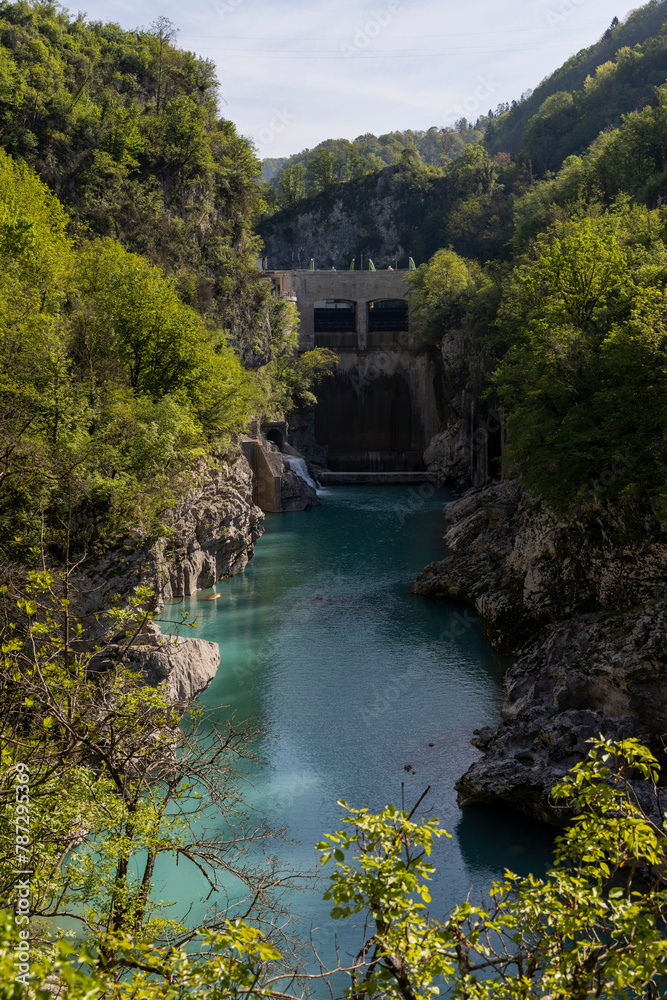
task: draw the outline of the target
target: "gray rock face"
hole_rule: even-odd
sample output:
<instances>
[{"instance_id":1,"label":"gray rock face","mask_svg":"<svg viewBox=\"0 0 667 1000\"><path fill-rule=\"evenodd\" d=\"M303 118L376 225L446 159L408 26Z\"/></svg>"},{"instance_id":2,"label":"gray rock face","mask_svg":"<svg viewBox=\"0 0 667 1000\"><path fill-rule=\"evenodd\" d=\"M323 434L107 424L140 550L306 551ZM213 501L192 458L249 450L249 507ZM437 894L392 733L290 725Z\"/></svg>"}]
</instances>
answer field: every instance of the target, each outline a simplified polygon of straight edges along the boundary
<instances>
[{"instance_id":1,"label":"gray rock face","mask_svg":"<svg viewBox=\"0 0 667 1000\"><path fill-rule=\"evenodd\" d=\"M79 611L84 618L104 609L111 604L115 595L128 595L138 586L148 586L156 593L159 606L168 600L189 595L213 585L217 580L242 573L253 553L255 543L262 533L261 522L264 514L252 502L252 474L246 459L240 458L230 465L219 463L195 475L192 488L179 505L166 516L165 521L172 534L153 543L138 534L123 541L86 569L75 581Z\"/></svg>"},{"instance_id":2,"label":"gray rock face","mask_svg":"<svg viewBox=\"0 0 667 1000\"><path fill-rule=\"evenodd\" d=\"M285 467L281 477L281 503L283 512L303 511L311 506L320 504L316 490L312 487L292 469Z\"/></svg>"},{"instance_id":3,"label":"gray rock face","mask_svg":"<svg viewBox=\"0 0 667 1000\"><path fill-rule=\"evenodd\" d=\"M231 466L219 466L206 472L183 501L168 516L166 523L174 532L171 538L159 541L154 547L155 578L159 596L165 600L188 595L212 586L217 580L242 573L253 553L255 543L262 533L260 524L263 514L252 502L252 473L245 459L240 458Z\"/></svg>"},{"instance_id":4,"label":"gray rock face","mask_svg":"<svg viewBox=\"0 0 667 1000\"><path fill-rule=\"evenodd\" d=\"M162 686L168 702L176 707L186 707L199 694L206 689L216 674L220 661L218 644L198 639L162 635L157 625L151 624L128 649L113 642L90 660L89 670L96 671L107 669L122 656L123 663L130 670L143 673L147 684L151 686Z\"/></svg>"},{"instance_id":5,"label":"gray rock face","mask_svg":"<svg viewBox=\"0 0 667 1000\"><path fill-rule=\"evenodd\" d=\"M654 599L661 592L667 573L667 545L649 536L646 528L634 526L631 532L619 516L601 505L560 514L526 494L518 482L509 480L480 489L471 490L444 510L449 527L443 537L451 552L444 560L430 564L418 575L412 591L426 596L462 599L474 604L481 618L488 638L498 650L514 653L543 626L586 612L633 607Z\"/></svg>"},{"instance_id":6,"label":"gray rock face","mask_svg":"<svg viewBox=\"0 0 667 1000\"><path fill-rule=\"evenodd\" d=\"M318 469L327 469L329 460L328 447L318 444L315 433L314 408L290 413L290 430L289 434L290 440L299 453L305 457L311 467L315 466Z\"/></svg>"},{"instance_id":7,"label":"gray rock face","mask_svg":"<svg viewBox=\"0 0 667 1000\"><path fill-rule=\"evenodd\" d=\"M497 649L519 654L505 676L504 722L496 732L484 730L473 741L484 754L457 783L461 803L503 800L533 816L554 823L563 819L549 801L549 791L573 764L587 755L587 740L600 734L613 739L635 736L657 749L667 729L667 617L663 591L667 561L667 546L635 529L631 535L620 516L602 505L560 514L526 495L518 482L509 481L469 492L446 509L448 557L427 567L418 577L412 590L423 595L461 599L475 604L488 638Z\"/></svg>"},{"instance_id":8,"label":"gray rock face","mask_svg":"<svg viewBox=\"0 0 667 1000\"><path fill-rule=\"evenodd\" d=\"M148 586L156 593L158 609L167 600L190 595L198 590L212 586L217 580L243 572L262 530L260 524L263 514L252 502L252 473L245 459L241 458L230 465L219 463L198 473L186 498L164 519L172 532L171 536L152 543L140 535L128 538L71 581L76 593L77 612L85 628L87 645L104 640L104 611L115 603L122 602L139 586ZM149 685L166 684L167 697L173 705L185 706L209 685L219 665L219 651L216 644L193 638L177 638L161 635L158 627L150 625L122 658L131 669L143 672ZM92 660L92 669L100 669L119 655L121 647L112 643Z\"/></svg>"},{"instance_id":9,"label":"gray rock face","mask_svg":"<svg viewBox=\"0 0 667 1000\"><path fill-rule=\"evenodd\" d=\"M445 332L439 344L442 362L443 380L442 393L443 401L442 427L430 441L424 453L424 460L429 471L437 474L440 479L463 490L471 486L482 486L501 474L497 460L505 450L505 436L502 418L499 414L488 410L479 402L480 389L486 382L488 372L494 368L494 360L489 348L462 331L453 329Z\"/></svg>"},{"instance_id":10,"label":"gray rock face","mask_svg":"<svg viewBox=\"0 0 667 1000\"><path fill-rule=\"evenodd\" d=\"M473 741L484 754L457 783L460 804L502 800L539 819L554 823L562 822L564 815L552 806L548 793L569 768L588 754L587 739L601 735L612 740L635 737L657 749L667 726L667 616L664 607L649 604L620 612L583 615L549 627L536 640L525 647L505 677L504 722L497 731L480 733Z\"/></svg>"},{"instance_id":11,"label":"gray rock face","mask_svg":"<svg viewBox=\"0 0 667 1000\"><path fill-rule=\"evenodd\" d=\"M270 267L278 269L308 266L308 257L313 257L318 268L348 269L351 260L361 252L371 255L377 267L394 266L396 256L405 262L407 251L402 242L401 225L397 217L405 181L401 172L393 170L371 178L340 193L325 192L263 222L259 228ZM302 257L299 264L299 253L306 248Z\"/></svg>"}]
</instances>

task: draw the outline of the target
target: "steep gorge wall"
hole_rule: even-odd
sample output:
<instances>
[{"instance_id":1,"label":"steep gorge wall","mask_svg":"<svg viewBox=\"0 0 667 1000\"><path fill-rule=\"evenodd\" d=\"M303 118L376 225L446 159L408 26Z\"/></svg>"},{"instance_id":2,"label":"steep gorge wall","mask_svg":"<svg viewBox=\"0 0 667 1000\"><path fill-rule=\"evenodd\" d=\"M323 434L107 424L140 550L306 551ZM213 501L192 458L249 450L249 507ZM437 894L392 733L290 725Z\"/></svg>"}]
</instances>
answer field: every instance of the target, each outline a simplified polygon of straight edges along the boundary
<instances>
[{"instance_id":1,"label":"steep gorge wall","mask_svg":"<svg viewBox=\"0 0 667 1000\"><path fill-rule=\"evenodd\" d=\"M422 176L395 165L358 182L350 182L300 202L292 208L281 211L260 224L258 230L264 244L264 253L271 269L305 268L312 257L317 268L348 269L353 258L372 258L377 267L395 266L397 259L400 267L407 266L407 256L413 256L418 263L428 260L444 242L442 203L447 180Z\"/></svg>"},{"instance_id":2,"label":"steep gorge wall","mask_svg":"<svg viewBox=\"0 0 667 1000\"><path fill-rule=\"evenodd\" d=\"M461 803L504 801L537 818L556 823L559 818L549 801L550 788L588 751L586 740L600 734L616 739L636 736L663 756L667 722L667 612L664 605L667 576L667 537L656 537L652 524L628 524L621 514L602 502L560 514L538 499L529 496L516 481L510 480L469 492L446 508L448 557L425 568L414 583L414 593L471 602L479 613L486 633L495 648L517 655L505 678L504 720L497 731L483 730L474 740L484 755L457 784Z\"/></svg>"},{"instance_id":3,"label":"steep gorge wall","mask_svg":"<svg viewBox=\"0 0 667 1000\"><path fill-rule=\"evenodd\" d=\"M230 463L219 459L193 474L193 485L181 502L164 518L169 535L154 541L138 535L124 539L76 579L77 603L83 615L108 607L115 595L126 595L139 585L150 587L155 592L159 604L211 587L217 580L241 573L252 556L255 543L262 533L261 522L263 515L252 499L252 472L245 458L241 457Z\"/></svg>"},{"instance_id":4,"label":"steep gorge wall","mask_svg":"<svg viewBox=\"0 0 667 1000\"><path fill-rule=\"evenodd\" d=\"M261 534L262 511L253 503L253 480L251 468L243 456L231 462L219 459L194 473L192 486L181 502L164 518L169 535L154 542L138 535L124 539L112 550L72 578L75 605L89 644L102 638L105 633L105 612L118 603L124 603L138 586L150 587L156 593L158 610L168 601L191 595L223 578L242 573L253 553L255 543ZM119 657L131 669L144 672L147 685L163 685L169 702L182 708L190 703L213 679L220 661L217 644L194 638L162 635L158 624L149 622L129 648L123 635L114 637L91 660L90 670L108 669Z\"/></svg>"},{"instance_id":5,"label":"steep gorge wall","mask_svg":"<svg viewBox=\"0 0 667 1000\"><path fill-rule=\"evenodd\" d=\"M457 329L449 329L437 345L437 370L439 381L438 395L440 401L441 419L439 428L430 438L424 453L424 462L428 471L436 473L440 480L460 489L466 489L470 486L481 486L501 477L501 462L507 446L503 415L490 408L481 398L494 363L489 347L469 334Z\"/></svg>"}]
</instances>

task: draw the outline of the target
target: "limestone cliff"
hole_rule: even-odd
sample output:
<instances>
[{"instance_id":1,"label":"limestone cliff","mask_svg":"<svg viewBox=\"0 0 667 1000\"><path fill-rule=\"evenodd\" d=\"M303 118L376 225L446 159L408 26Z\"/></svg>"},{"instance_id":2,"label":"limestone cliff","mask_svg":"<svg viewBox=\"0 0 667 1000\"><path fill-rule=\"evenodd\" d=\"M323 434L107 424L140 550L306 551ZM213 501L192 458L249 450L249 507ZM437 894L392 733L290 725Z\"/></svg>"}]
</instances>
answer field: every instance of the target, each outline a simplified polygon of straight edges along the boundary
<instances>
[{"instance_id":1,"label":"limestone cliff","mask_svg":"<svg viewBox=\"0 0 667 1000\"><path fill-rule=\"evenodd\" d=\"M176 707L184 708L192 702L196 696L206 689L216 674L220 661L219 649L216 643L189 637L163 635L158 624L149 621L141 633L129 647L123 642L112 642L92 657L88 668L93 672L110 669L120 657L124 665L132 671L143 673L147 686L161 686L168 702Z\"/></svg>"},{"instance_id":2,"label":"limestone cliff","mask_svg":"<svg viewBox=\"0 0 667 1000\"><path fill-rule=\"evenodd\" d=\"M231 462L219 460L194 473L192 486L181 502L163 518L170 534L154 542L139 534L125 539L93 564L72 577L77 612L83 623L89 642L105 642L104 612L115 603L121 602L140 585L149 587L156 593L158 609L168 600L193 594L223 578L242 573L253 553L255 543L262 531L260 523L263 515L252 499L252 472L244 457ZM219 664L219 652L216 644L193 638L163 636L158 627L149 625L124 655L127 665L144 673L148 684L165 683L167 696L172 704L184 706L208 686ZM112 641L94 658L93 669L102 669L117 657L122 647Z\"/></svg>"},{"instance_id":3,"label":"limestone cliff","mask_svg":"<svg viewBox=\"0 0 667 1000\"><path fill-rule=\"evenodd\" d=\"M488 373L494 365L491 349L468 332L448 328L438 345L442 385L442 425L437 434L432 437L424 453L424 461L428 470L437 474L440 480L461 489L485 484L500 474L500 459L504 452L505 438L502 416L489 408L480 399L487 383Z\"/></svg>"},{"instance_id":4,"label":"limestone cliff","mask_svg":"<svg viewBox=\"0 0 667 1000\"><path fill-rule=\"evenodd\" d=\"M529 497L515 480L469 492L446 508L448 557L422 570L412 589L422 595L462 599L475 604L488 638L497 649L518 654L505 679L504 721L498 731L486 730L476 736L484 755L457 784L460 802L503 800L538 818L554 821L558 817L549 804L549 788L587 751L585 740L600 733L612 738L636 736L658 749L667 729L667 615L664 602L664 584L667 573L667 543L649 534L647 525L628 527L621 515L603 504L558 514L539 500Z\"/></svg>"},{"instance_id":5,"label":"limestone cliff","mask_svg":"<svg viewBox=\"0 0 667 1000\"><path fill-rule=\"evenodd\" d=\"M245 458L241 457L230 463L218 460L193 474L192 487L178 505L163 517L169 536L153 541L138 533L123 540L79 575L75 582L79 612L86 617L105 609L116 595L126 595L139 585L148 586L156 593L159 607L167 600L190 595L199 590L210 587L219 579L242 573L253 553L255 543L262 532L260 521L264 516L252 499L252 472Z\"/></svg>"},{"instance_id":6,"label":"limestone cliff","mask_svg":"<svg viewBox=\"0 0 667 1000\"><path fill-rule=\"evenodd\" d=\"M205 470L186 497L166 518L166 525L174 531L170 538L158 541L151 549L151 559L157 593L165 600L186 596L211 586L220 579L242 573L253 554L255 544L263 530L260 524L263 514L252 502L252 473L246 459L240 458L231 464L217 464Z\"/></svg>"},{"instance_id":7,"label":"limestone cliff","mask_svg":"<svg viewBox=\"0 0 667 1000\"><path fill-rule=\"evenodd\" d=\"M262 221L258 228L270 269L305 268L312 257L317 268L348 269L355 258L359 267L362 254L365 262L371 257L377 267L406 267L409 255L419 263L429 259L444 242L443 203L447 185L446 178L426 176L397 164L362 180L345 183L312 197L301 200L296 205Z\"/></svg>"}]
</instances>

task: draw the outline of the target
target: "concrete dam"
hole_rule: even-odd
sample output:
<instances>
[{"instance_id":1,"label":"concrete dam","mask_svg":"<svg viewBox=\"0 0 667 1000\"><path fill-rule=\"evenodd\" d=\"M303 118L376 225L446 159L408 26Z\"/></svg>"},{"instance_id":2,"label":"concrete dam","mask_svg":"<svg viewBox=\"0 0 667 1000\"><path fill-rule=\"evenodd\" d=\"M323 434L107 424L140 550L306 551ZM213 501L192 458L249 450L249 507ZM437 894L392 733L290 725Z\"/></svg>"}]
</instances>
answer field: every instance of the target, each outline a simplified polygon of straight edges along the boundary
<instances>
[{"instance_id":1,"label":"concrete dam","mask_svg":"<svg viewBox=\"0 0 667 1000\"><path fill-rule=\"evenodd\" d=\"M264 272L273 284L275 295L296 301L300 313L299 352L322 346L335 352L339 361L334 377L324 379L316 391L318 400L309 430L325 465L337 478L344 473L354 474L353 481L361 474L383 474L382 479L406 482L431 478L424 463L424 450L441 425L437 396L438 377L432 360L421 349L411 330L405 271L386 270L378 271L293 270Z\"/></svg>"}]
</instances>

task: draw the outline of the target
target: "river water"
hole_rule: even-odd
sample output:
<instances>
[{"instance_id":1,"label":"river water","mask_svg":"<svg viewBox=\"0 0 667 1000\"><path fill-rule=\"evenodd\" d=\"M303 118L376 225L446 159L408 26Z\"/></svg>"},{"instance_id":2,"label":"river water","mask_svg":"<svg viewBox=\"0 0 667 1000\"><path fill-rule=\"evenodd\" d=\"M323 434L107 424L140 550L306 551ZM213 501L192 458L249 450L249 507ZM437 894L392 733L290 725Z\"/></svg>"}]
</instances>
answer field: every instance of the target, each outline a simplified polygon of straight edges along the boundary
<instances>
[{"instance_id":1,"label":"river water","mask_svg":"<svg viewBox=\"0 0 667 1000\"><path fill-rule=\"evenodd\" d=\"M375 810L392 803L412 806L429 784L432 788L419 813L429 809L453 836L439 841L432 857L437 869L432 888L432 912L441 913L473 891L474 898L508 867L520 873L545 871L552 838L546 829L510 811L488 807L458 808L453 784L479 754L469 743L475 728L499 723L502 665L483 637L477 616L464 604L426 600L409 593L415 575L428 563L444 556L442 508L452 495L438 489L425 499L412 487L337 486L324 491L321 506L302 513L266 516L265 532L244 575L218 583L219 600L205 601L211 590L166 609L164 619L186 610L198 621L197 637L219 642L222 662L216 678L198 702L222 713L234 712L237 720L262 718L268 734L258 748L266 764L255 772L246 798L286 827L291 843L278 843L280 860L301 870L314 870L317 860L314 844L340 827L342 811L336 799ZM332 925L320 889L298 892L291 901L296 912L328 958L336 931L343 954L359 945L355 930ZM164 892L191 921L203 918L208 887L195 871L184 865L164 871Z\"/></svg>"}]
</instances>

